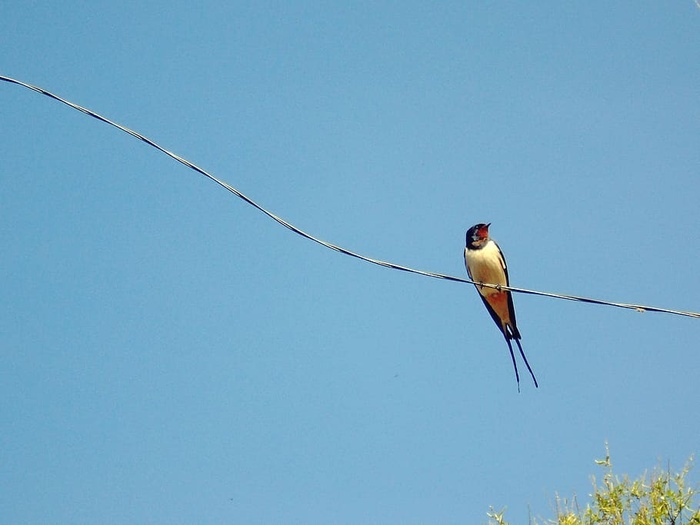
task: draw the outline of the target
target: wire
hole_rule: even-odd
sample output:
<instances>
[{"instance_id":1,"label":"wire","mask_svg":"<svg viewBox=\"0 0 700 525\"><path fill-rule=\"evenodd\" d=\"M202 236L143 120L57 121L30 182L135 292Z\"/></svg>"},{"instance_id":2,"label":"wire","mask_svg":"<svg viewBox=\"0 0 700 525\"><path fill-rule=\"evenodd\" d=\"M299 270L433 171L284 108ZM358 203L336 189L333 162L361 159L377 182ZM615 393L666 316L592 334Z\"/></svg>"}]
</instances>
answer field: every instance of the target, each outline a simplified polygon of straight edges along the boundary
<instances>
[{"instance_id":1,"label":"wire","mask_svg":"<svg viewBox=\"0 0 700 525\"><path fill-rule=\"evenodd\" d=\"M507 291L526 294L635 310L641 312L657 312L696 318L700 318L700 313L688 311L683 311L643 305L608 301L572 295L538 291L509 286L504 286L485 283L478 283L467 279L434 272L415 269L405 266L368 257L318 238L302 230L266 209L262 206L227 183L219 179L188 160L166 149L147 137L94 112L56 95L40 87L8 77L0 75L0 80L21 86L53 99L87 115L112 126L142 141L191 169L206 177L246 202L281 225L295 233L324 247L375 265L434 278L470 284Z\"/></svg>"}]
</instances>

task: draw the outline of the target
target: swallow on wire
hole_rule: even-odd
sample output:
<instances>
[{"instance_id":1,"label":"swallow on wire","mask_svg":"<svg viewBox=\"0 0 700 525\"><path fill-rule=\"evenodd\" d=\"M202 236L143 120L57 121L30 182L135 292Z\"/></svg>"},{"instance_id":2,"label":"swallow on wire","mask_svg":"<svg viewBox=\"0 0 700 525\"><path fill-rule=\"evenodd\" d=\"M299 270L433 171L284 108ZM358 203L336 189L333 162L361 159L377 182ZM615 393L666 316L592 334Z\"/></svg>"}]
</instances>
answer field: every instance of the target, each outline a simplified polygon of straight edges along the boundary
<instances>
[{"instance_id":1,"label":"swallow on wire","mask_svg":"<svg viewBox=\"0 0 700 525\"><path fill-rule=\"evenodd\" d=\"M466 270L471 280L477 283L509 286L508 268L502 252L496 243L489 236L489 224L480 223L470 228L466 234L466 247L464 253ZM517 327L514 306L511 291L475 285L486 308L503 335L508 345L515 372L518 388L520 392L519 374L511 341L515 340L521 355L537 388L538 383L525 355L520 341L521 335Z\"/></svg>"}]
</instances>

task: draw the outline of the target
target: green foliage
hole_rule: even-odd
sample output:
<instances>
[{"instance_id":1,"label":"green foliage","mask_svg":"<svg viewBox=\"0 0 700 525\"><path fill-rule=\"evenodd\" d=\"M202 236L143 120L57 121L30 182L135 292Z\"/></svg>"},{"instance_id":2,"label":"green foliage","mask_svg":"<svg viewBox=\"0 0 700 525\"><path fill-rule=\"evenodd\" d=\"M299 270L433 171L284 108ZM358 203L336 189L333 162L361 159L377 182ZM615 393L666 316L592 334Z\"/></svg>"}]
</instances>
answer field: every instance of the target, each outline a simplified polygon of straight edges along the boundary
<instances>
[{"instance_id":1,"label":"green foliage","mask_svg":"<svg viewBox=\"0 0 700 525\"><path fill-rule=\"evenodd\" d=\"M593 489L592 500L583 511L575 504L568 504L557 497L557 519L541 522L550 525L700 525L700 511L695 500L700 491L696 488L687 486L686 479L692 465L692 457L680 472L676 473L658 468L648 475L644 474L637 479L633 480L626 476L620 478L614 474L609 452L604 460L597 460L596 464L604 468L605 472L599 484L593 476ZM504 512L495 512L492 507L487 515L489 519L489 525L508 525L504 518ZM530 518L529 523L533 525L539 524L536 520Z\"/></svg>"}]
</instances>

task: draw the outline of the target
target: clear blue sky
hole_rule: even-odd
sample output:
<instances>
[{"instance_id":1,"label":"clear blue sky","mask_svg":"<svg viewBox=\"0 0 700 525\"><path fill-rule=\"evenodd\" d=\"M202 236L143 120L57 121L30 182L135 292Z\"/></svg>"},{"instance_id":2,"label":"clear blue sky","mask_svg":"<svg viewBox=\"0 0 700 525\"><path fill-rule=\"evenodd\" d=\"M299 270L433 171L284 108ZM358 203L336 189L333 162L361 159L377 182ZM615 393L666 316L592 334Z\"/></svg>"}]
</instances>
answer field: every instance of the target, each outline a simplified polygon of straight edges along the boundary
<instances>
[{"instance_id":1,"label":"clear blue sky","mask_svg":"<svg viewBox=\"0 0 700 525\"><path fill-rule=\"evenodd\" d=\"M472 287L384 269L332 252L289 232L213 183L129 136L24 88L0 82L0 363L0 514L4 523L486 524L488 507L506 508L513 524L553 515L555 493L586 503L592 474L608 440L617 471L636 475L660 462L677 468L700 449L700 320L518 295L514 297L524 346L542 387L536 390L524 373L522 393L517 392L507 347ZM486 222L507 256L514 286L700 311L700 240L700 10L692 0L622 2L5 2L0 9L0 73L46 88L145 134L218 176L292 223L324 239L375 258L463 277L464 232L471 224Z\"/></svg>"}]
</instances>

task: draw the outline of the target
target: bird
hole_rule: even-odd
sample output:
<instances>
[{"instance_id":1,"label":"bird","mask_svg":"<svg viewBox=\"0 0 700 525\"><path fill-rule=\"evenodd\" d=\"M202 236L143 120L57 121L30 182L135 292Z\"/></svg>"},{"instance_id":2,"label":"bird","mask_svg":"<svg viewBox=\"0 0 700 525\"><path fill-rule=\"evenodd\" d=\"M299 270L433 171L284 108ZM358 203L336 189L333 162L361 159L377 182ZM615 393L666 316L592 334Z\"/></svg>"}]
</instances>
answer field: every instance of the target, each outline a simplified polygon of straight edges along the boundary
<instances>
[{"instance_id":1,"label":"bird","mask_svg":"<svg viewBox=\"0 0 700 525\"><path fill-rule=\"evenodd\" d=\"M521 355L532 377L535 387L538 388L538 382L526 357L521 344L521 335L517 326L512 294L509 290L502 290L499 286L509 286L508 268L502 251L493 239L489 235L489 228L491 224L479 223L468 229L466 236L466 246L464 252L466 270L471 280L476 283L498 285L498 289L474 284L480 297L489 313L503 335L508 345L516 377L516 382L520 393L520 380L515 356L513 351L512 340L516 342Z\"/></svg>"}]
</instances>

